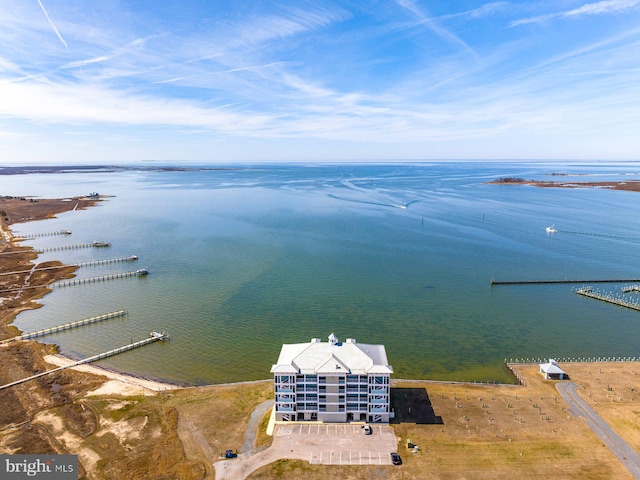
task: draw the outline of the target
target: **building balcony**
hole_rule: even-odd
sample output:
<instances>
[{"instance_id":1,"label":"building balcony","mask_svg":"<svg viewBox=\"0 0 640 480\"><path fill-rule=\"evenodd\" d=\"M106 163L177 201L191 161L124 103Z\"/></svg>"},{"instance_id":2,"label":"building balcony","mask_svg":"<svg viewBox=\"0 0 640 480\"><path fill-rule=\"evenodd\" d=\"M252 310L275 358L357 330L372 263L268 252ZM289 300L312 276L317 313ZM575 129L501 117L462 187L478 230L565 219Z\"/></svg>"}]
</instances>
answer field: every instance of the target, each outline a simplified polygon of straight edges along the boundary
<instances>
[{"instance_id":1,"label":"building balcony","mask_svg":"<svg viewBox=\"0 0 640 480\"><path fill-rule=\"evenodd\" d=\"M378 393L379 394L388 394L389 390L388 388L384 387L374 387L369 390L369 393L374 394Z\"/></svg>"},{"instance_id":2,"label":"building balcony","mask_svg":"<svg viewBox=\"0 0 640 480\"><path fill-rule=\"evenodd\" d=\"M369 409L369 413L387 413L387 411L386 407L370 407Z\"/></svg>"},{"instance_id":3,"label":"building balcony","mask_svg":"<svg viewBox=\"0 0 640 480\"><path fill-rule=\"evenodd\" d=\"M290 384L276 384L275 383L274 388L276 392L281 391L287 391L294 392L295 390L295 386Z\"/></svg>"},{"instance_id":4,"label":"building balcony","mask_svg":"<svg viewBox=\"0 0 640 480\"><path fill-rule=\"evenodd\" d=\"M279 412L295 412L295 408L292 406L288 405L284 405L276 404L276 411Z\"/></svg>"},{"instance_id":5,"label":"building balcony","mask_svg":"<svg viewBox=\"0 0 640 480\"><path fill-rule=\"evenodd\" d=\"M279 394L275 395L275 402L283 403L290 402L295 402L296 400L296 396L292 395L284 395Z\"/></svg>"}]
</instances>

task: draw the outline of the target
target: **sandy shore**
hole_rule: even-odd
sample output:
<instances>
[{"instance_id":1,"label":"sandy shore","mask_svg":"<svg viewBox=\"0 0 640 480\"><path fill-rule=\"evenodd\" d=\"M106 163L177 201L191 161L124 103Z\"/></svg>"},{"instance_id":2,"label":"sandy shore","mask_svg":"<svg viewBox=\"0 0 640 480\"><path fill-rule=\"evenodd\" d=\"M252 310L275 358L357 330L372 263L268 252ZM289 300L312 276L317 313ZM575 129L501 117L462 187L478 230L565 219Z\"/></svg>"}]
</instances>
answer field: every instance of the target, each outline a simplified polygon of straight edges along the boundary
<instances>
[{"instance_id":1,"label":"sandy shore","mask_svg":"<svg viewBox=\"0 0 640 480\"><path fill-rule=\"evenodd\" d=\"M135 395L154 394L158 392L181 388L175 385L146 379L104 369L93 365L83 364L71 368L74 370L106 377L109 379L100 387L87 393L89 395ZM68 358L61 355L45 355L44 361L57 367L62 367L74 363L74 360Z\"/></svg>"}]
</instances>

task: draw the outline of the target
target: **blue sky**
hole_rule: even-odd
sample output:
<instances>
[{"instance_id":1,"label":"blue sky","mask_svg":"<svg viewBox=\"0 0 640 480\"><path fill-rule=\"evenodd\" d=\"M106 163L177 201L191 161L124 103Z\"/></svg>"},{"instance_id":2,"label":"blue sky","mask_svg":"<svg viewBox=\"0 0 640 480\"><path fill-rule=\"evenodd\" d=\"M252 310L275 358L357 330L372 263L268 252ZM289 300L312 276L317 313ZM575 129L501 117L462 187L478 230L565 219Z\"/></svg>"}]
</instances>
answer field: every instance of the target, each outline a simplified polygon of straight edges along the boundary
<instances>
[{"instance_id":1,"label":"blue sky","mask_svg":"<svg viewBox=\"0 0 640 480\"><path fill-rule=\"evenodd\" d=\"M418 160L425 159L549 159L640 160L640 0L453 1L417 0L322 1L288 0L232 1L0 0L0 164L31 163L123 163L150 160L177 162Z\"/></svg>"}]
</instances>

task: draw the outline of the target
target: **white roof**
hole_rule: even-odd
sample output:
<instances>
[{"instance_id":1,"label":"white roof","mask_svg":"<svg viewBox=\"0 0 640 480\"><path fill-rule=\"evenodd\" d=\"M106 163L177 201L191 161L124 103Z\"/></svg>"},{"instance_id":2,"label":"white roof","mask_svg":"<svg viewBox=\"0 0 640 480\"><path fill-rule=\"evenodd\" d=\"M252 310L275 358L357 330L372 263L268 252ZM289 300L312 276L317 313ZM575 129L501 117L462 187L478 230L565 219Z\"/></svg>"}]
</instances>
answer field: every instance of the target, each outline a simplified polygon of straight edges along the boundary
<instances>
[{"instance_id":1,"label":"white roof","mask_svg":"<svg viewBox=\"0 0 640 480\"><path fill-rule=\"evenodd\" d=\"M277 363L271 367L271 373L296 374L333 374L337 373L358 374L393 374L393 369L388 363L384 345L366 344L358 344L354 339L350 339L346 342L340 342L333 335L329 343L321 342L315 339L308 343L288 344L283 344Z\"/></svg>"},{"instance_id":2,"label":"white roof","mask_svg":"<svg viewBox=\"0 0 640 480\"><path fill-rule=\"evenodd\" d=\"M542 371L546 374L563 374L565 373L558 365L555 360L551 359L550 359L548 363L540 364L540 367Z\"/></svg>"}]
</instances>

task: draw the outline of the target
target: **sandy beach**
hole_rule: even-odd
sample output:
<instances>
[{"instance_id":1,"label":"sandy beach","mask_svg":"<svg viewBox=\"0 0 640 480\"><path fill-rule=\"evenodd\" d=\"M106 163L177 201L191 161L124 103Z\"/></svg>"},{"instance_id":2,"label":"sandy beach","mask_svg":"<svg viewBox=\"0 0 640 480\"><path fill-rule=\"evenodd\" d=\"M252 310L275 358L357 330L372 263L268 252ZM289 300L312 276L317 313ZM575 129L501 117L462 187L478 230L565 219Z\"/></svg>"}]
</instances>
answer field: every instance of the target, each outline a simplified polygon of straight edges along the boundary
<instances>
[{"instance_id":1,"label":"sandy beach","mask_svg":"<svg viewBox=\"0 0 640 480\"><path fill-rule=\"evenodd\" d=\"M104 369L90 364L84 364L71 367L74 370L104 377L107 379L103 385L98 388L87 393L87 395L142 395L173 390L181 388L175 385L151 380ZM55 367L61 367L73 364L75 361L64 356L60 355L45 355L44 360Z\"/></svg>"}]
</instances>

